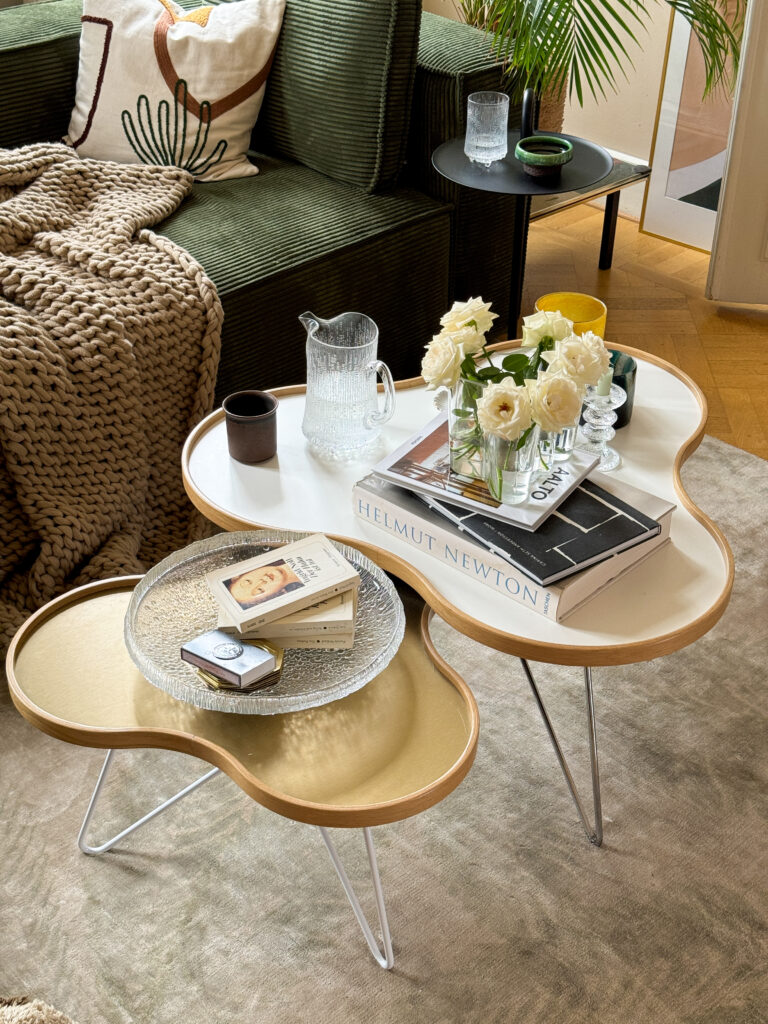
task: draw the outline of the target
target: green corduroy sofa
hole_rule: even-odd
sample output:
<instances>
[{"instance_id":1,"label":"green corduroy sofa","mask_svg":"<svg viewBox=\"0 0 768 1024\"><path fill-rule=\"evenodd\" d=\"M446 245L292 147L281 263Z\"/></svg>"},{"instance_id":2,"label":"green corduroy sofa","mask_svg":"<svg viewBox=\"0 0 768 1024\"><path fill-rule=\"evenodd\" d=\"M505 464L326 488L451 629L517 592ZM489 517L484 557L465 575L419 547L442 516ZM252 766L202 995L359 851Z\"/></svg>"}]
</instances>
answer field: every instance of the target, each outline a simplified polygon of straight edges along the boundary
<instances>
[{"instance_id":1,"label":"green corduroy sofa","mask_svg":"<svg viewBox=\"0 0 768 1024\"><path fill-rule=\"evenodd\" d=\"M431 153L439 143L464 132L467 95L474 90L502 88L501 69L481 31L421 11L420 0L289 0L263 106L252 140L261 173L256 177L196 184L192 195L158 230L185 247L202 264L219 290L225 316L217 398L240 388L276 386L305 380L304 331L296 317L307 309L326 319L349 309L368 313L380 327L379 353L397 378L417 375L423 350L452 300L481 294L500 315L495 333L505 332L510 275L509 241L518 207L513 199L461 189L440 178L431 165ZM0 114L0 147L10 148L34 142L59 140L67 131L77 75L81 0L49 0L0 10L0 80L4 99ZM510 127L519 124L519 108L513 108ZM182 0L182 6L197 6L196 0Z\"/></svg>"}]
</instances>

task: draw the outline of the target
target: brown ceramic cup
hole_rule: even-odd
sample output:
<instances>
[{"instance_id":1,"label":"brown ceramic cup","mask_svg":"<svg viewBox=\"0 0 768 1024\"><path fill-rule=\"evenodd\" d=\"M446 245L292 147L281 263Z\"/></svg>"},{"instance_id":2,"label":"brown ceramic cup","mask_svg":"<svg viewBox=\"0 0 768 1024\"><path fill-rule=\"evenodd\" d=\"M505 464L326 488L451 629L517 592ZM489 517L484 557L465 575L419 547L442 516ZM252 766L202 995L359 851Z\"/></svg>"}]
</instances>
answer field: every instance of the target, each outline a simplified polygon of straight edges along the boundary
<instances>
[{"instance_id":1,"label":"brown ceramic cup","mask_svg":"<svg viewBox=\"0 0 768 1024\"><path fill-rule=\"evenodd\" d=\"M267 392L251 390L237 392L225 398L222 404L225 414L228 445L230 456L241 463L252 464L263 462L273 457L276 452L276 417L278 402L274 396Z\"/></svg>"}]
</instances>

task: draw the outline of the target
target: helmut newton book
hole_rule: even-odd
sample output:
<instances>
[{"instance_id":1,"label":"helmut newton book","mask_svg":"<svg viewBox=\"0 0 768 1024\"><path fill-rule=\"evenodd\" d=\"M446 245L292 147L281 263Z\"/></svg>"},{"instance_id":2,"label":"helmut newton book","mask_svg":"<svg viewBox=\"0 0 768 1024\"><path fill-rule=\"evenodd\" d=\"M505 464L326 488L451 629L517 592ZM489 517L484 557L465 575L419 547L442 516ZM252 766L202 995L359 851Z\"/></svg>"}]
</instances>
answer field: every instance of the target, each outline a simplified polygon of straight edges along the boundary
<instances>
[{"instance_id":1,"label":"helmut newton book","mask_svg":"<svg viewBox=\"0 0 768 1024\"><path fill-rule=\"evenodd\" d=\"M319 602L327 598L359 586L360 576L356 569L323 534L315 534L286 545L274 548L260 555L207 573L205 580L229 622L241 632L249 630Z\"/></svg>"},{"instance_id":2,"label":"helmut newton book","mask_svg":"<svg viewBox=\"0 0 768 1024\"><path fill-rule=\"evenodd\" d=\"M405 489L391 485L371 474L356 484L353 493L354 512L357 516L401 541L520 604L555 621L561 621L668 541L674 504L612 478L594 474L601 488L656 522L660 530L647 539L607 557L559 581L544 586L496 551L490 549Z\"/></svg>"},{"instance_id":3,"label":"helmut newton book","mask_svg":"<svg viewBox=\"0 0 768 1024\"><path fill-rule=\"evenodd\" d=\"M537 479L525 502L517 505L503 504L494 499L484 481L466 478L451 471L447 414L442 413L372 468L372 473L383 480L409 490L511 523L525 530L535 530L560 503L596 466L599 460L597 456L577 449L567 462L553 463L545 474Z\"/></svg>"}]
</instances>

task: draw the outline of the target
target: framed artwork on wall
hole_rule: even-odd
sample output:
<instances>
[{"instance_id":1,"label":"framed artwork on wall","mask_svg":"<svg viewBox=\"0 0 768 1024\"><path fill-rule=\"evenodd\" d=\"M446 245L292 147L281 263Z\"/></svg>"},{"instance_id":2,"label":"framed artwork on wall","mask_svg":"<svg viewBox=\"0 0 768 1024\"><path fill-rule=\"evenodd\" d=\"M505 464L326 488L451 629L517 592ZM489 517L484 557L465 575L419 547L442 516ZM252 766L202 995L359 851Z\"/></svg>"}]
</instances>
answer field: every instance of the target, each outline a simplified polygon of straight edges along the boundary
<instances>
[{"instance_id":1,"label":"framed artwork on wall","mask_svg":"<svg viewBox=\"0 0 768 1024\"><path fill-rule=\"evenodd\" d=\"M640 231L709 252L711 249L723 170L725 164L732 107L732 96L723 85L704 100L704 63L700 47L687 22L680 14L673 14L651 156L651 172L640 222Z\"/></svg>"}]
</instances>

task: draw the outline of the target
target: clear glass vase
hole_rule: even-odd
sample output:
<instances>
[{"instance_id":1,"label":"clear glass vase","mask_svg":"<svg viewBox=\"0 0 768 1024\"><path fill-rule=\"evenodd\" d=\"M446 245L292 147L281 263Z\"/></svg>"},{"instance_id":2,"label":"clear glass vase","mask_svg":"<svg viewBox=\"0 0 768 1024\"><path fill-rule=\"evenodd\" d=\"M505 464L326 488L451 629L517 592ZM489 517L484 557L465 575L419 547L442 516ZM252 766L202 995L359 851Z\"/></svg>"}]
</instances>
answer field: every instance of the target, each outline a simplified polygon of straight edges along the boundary
<instances>
[{"instance_id":1,"label":"clear glass vase","mask_svg":"<svg viewBox=\"0 0 768 1024\"><path fill-rule=\"evenodd\" d=\"M486 435L484 443L483 475L490 492L495 499L503 504L512 505L520 504L528 498L539 462L539 425L534 425L517 438L509 441L495 435Z\"/></svg>"},{"instance_id":2,"label":"clear glass vase","mask_svg":"<svg viewBox=\"0 0 768 1024\"><path fill-rule=\"evenodd\" d=\"M566 461L571 458L576 442L586 389L582 388L581 393L582 406L573 423L563 428L559 431L541 431L539 444L541 455L541 470L546 473L553 463Z\"/></svg>"},{"instance_id":3,"label":"clear glass vase","mask_svg":"<svg viewBox=\"0 0 768 1024\"><path fill-rule=\"evenodd\" d=\"M450 402L448 418L450 462L452 472L460 476L471 479L484 479L483 464L483 435L477 420L477 401L482 395L485 387L484 383L460 378L454 386L450 394Z\"/></svg>"}]
</instances>

